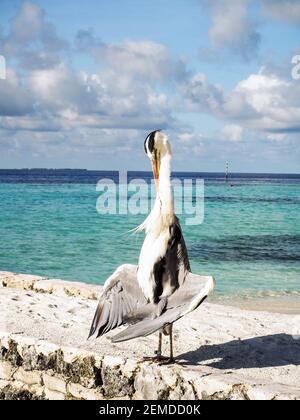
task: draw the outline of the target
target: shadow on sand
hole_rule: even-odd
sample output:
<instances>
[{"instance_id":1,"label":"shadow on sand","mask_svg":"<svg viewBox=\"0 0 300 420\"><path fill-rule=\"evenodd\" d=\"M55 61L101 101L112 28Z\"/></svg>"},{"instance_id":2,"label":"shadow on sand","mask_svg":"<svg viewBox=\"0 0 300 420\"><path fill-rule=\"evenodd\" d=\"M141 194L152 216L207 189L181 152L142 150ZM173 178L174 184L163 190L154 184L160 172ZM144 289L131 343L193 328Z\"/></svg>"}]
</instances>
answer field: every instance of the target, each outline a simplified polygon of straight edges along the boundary
<instances>
[{"instance_id":1,"label":"shadow on sand","mask_svg":"<svg viewBox=\"0 0 300 420\"><path fill-rule=\"evenodd\" d=\"M205 345L196 350L182 354L178 358L183 361L184 365L195 365L200 364L220 369L230 369L257 368L283 366L292 364L295 365L300 365L300 339L287 334L270 335L241 340L236 340L225 343L214 345ZM213 359L219 359L216 361L209 362Z\"/></svg>"}]
</instances>

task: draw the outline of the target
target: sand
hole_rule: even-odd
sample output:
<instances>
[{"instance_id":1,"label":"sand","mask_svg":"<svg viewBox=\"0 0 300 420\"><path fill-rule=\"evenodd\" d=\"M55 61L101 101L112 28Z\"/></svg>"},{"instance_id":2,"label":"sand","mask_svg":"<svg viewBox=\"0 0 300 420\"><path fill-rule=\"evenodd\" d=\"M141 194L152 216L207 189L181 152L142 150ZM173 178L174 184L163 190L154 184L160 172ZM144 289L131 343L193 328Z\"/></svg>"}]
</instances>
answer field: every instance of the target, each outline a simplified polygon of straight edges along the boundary
<instances>
[{"instance_id":1,"label":"sand","mask_svg":"<svg viewBox=\"0 0 300 420\"><path fill-rule=\"evenodd\" d=\"M255 303L248 305L252 311L206 301L201 307L176 323L174 327L175 339L175 354L183 369L191 369L205 375L227 378L235 376L237 383L254 384L274 390L274 395L280 391L285 395L300 399L300 314L269 313L261 310L270 308L269 303L263 308ZM32 290L31 283L19 285L17 281L8 285L6 280L2 282L6 287L0 288L0 304L2 308L0 318L0 330L15 334L32 337L65 346L76 347L96 352L102 355L116 355L140 360L145 355L152 355L157 344L157 335L118 344L111 344L108 335L97 340L86 341L97 301L83 297L83 293L70 292L65 287L63 293L59 288L49 287L44 290L41 286L38 291ZM163 349L167 352L167 338ZM92 296L95 292L95 287L91 286ZM254 312L255 305L260 310Z\"/></svg>"},{"instance_id":2,"label":"sand","mask_svg":"<svg viewBox=\"0 0 300 420\"><path fill-rule=\"evenodd\" d=\"M231 306L246 310L255 311L259 311L275 313L286 314L300 314L300 297L295 297L293 296L289 297L285 296L283 297L279 297L271 298L273 297L257 298L252 298L242 299L238 298L232 299L228 299L223 303L227 306Z\"/></svg>"}]
</instances>

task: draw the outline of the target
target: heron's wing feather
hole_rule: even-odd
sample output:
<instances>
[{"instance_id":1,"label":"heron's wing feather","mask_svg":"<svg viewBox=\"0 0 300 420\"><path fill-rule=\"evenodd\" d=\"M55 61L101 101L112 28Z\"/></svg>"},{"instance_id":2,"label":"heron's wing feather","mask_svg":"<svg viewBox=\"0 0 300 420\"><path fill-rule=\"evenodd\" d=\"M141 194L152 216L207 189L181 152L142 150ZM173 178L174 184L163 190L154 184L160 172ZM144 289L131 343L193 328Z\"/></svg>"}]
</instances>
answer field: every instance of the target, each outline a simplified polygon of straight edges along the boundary
<instances>
[{"instance_id":1,"label":"heron's wing feather","mask_svg":"<svg viewBox=\"0 0 300 420\"><path fill-rule=\"evenodd\" d=\"M93 336L98 337L123 324L129 314L136 310L138 307L146 304L146 300L138 283L136 274L137 270L137 266L127 264L119 267L105 282L103 291L98 304L90 330L89 337Z\"/></svg>"},{"instance_id":2,"label":"heron's wing feather","mask_svg":"<svg viewBox=\"0 0 300 420\"><path fill-rule=\"evenodd\" d=\"M112 342L120 342L143 336L146 336L153 333L166 325L174 322L197 308L211 292L213 290L215 283L213 277L207 276L201 276L190 273L188 273L184 283L180 288L176 290L174 294L169 297L167 305L163 313L159 316L153 319L148 318L130 326L112 338Z\"/></svg>"}]
</instances>

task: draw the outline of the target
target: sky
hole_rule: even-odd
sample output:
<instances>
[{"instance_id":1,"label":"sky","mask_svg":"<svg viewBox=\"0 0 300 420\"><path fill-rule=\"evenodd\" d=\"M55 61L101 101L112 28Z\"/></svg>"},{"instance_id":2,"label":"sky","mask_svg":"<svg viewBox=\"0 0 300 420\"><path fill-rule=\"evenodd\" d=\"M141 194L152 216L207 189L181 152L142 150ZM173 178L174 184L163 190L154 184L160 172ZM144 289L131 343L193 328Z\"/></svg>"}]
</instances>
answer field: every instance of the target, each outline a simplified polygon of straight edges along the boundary
<instances>
[{"instance_id":1,"label":"sky","mask_svg":"<svg viewBox=\"0 0 300 420\"><path fill-rule=\"evenodd\" d=\"M298 79L297 54L300 62L300 0L109 0L0 0L0 54L6 61L6 79L0 79L0 168L44 167L49 168L77 168L117 170L149 170L150 166L143 151L143 142L148 133L156 129L162 129L168 134L173 150L173 169L179 171L223 171L228 160L231 172L251 172L300 173L300 67Z\"/></svg>"}]
</instances>

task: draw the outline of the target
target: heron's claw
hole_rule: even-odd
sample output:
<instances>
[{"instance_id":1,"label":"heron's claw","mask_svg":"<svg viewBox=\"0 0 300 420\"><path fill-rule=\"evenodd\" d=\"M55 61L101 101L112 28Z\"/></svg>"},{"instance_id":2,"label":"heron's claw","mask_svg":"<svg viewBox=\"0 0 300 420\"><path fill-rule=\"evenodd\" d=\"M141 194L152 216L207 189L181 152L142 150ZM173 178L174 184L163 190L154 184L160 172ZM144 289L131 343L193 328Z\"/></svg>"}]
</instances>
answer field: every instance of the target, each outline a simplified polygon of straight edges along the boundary
<instances>
[{"instance_id":1,"label":"heron's claw","mask_svg":"<svg viewBox=\"0 0 300 420\"><path fill-rule=\"evenodd\" d=\"M149 361L153 363L157 363L159 365L166 365L170 364L175 363L175 359L173 358L168 357L164 356L158 354L158 355L153 356L149 356L143 357L143 361Z\"/></svg>"},{"instance_id":2,"label":"heron's claw","mask_svg":"<svg viewBox=\"0 0 300 420\"><path fill-rule=\"evenodd\" d=\"M159 362L162 358L164 356L157 355L155 356L145 356L143 357L143 361L148 361L153 363L155 362Z\"/></svg>"},{"instance_id":3,"label":"heron's claw","mask_svg":"<svg viewBox=\"0 0 300 420\"><path fill-rule=\"evenodd\" d=\"M159 361L159 366L167 365L176 363L176 360L172 357L164 357L163 360Z\"/></svg>"}]
</instances>

